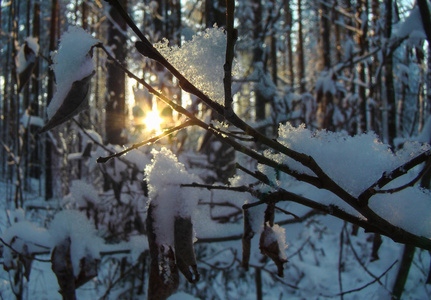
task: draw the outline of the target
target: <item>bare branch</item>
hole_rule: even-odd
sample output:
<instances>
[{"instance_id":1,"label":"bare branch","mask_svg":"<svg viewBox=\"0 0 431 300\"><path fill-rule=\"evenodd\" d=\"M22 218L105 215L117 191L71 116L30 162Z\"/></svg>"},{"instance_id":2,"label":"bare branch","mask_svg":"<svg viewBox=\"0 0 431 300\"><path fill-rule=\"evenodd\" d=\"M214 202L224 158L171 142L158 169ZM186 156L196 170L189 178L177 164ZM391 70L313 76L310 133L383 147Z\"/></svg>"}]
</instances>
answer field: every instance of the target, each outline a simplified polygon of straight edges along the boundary
<instances>
[{"instance_id":1,"label":"bare branch","mask_svg":"<svg viewBox=\"0 0 431 300\"><path fill-rule=\"evenodd\" d=\"M131 151L132 150L137 149L145 145L151 144L175 132L179 131L195 124L193 120L187 120L187 121L179 125L164 131L160 134L144 141L142 142L133 144L132 146L124 150L105 157L99 157L97 160L98 163L105 163L111 159L115 157L119 157Z\"/></svg>"}]
</instances>

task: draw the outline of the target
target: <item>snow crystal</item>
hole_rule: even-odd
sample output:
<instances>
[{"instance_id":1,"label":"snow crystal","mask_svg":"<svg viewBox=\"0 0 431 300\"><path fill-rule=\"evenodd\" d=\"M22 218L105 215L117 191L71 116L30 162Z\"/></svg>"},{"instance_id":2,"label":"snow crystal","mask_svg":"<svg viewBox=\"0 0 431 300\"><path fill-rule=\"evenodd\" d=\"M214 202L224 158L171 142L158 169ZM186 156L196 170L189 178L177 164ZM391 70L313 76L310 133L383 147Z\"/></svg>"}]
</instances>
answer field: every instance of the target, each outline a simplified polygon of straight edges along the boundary
<instances>
[{"instance_id":1,"label":"snow crystal","mask_svg":"<svg viewBox=\"0 0 431 300\"><path fill-rule=\"evenodd\" d=\"M60 107L71 87L73 82L78 81L90 75L94 69L94 63L89 54L92 47L100 42L99 40L95 39L83 29L79 27L71 26L69 30L62 35L59 50L51 55L54 63L52 68L55 74L56 82L56 92L47 109L48 117L51 118Z\"/></svg>"},{"instance_id":2,"label":"snow crystal","mask_svg":"<svg viewBox=\"0 0 431 300\"><path fill-rule=\"evenodd\" d=\"M191 217L196 206L198 199L191 189L180 188L180 184L188 184L199 181L198 177L188 173L182 163L178 162L177 158L169 149L163 148L159 151L153 149L152 153L154 157L151 165L147 165L145 170L148 182L149 198L148 203L154 205L153 218L155 219L154 226L158 244L174 245L174 221L176 215L184 218Z\"/></svg>"},{"instance_id":3,"label":"snow crystal","mask_svg":"<svg viewBox=\"0 0 431 300\"><path fill-rule=\"evenodd\" d=\"M50 226L49 232L55 245L61 244L65 239L70 238L71 242L70 250L73 269L76 277L80 272L80 260L89 255L94 258L98 258L100 255L100 248L103 243L102 239L96 236L96 231L94 227L86 217L80 212L73 210L65 210L56 214Z\"/></svg>"},{"instance_id":4,"label":"snow crystal","mask_svg":"<svg viewBox=\"0 0 431 300\"><path fill-rule=\"evenodd\" d=\"M180 48L176 46L170 47L166 39L154 45L157 50L194 85L213 100L221 104L224 104L224 90L223 83L224 71L223 66L225 61L226 41L226 36L222 28L213 27L200 34L193 36L193 39L184 43Z\"/></svg>"}]
</instances>

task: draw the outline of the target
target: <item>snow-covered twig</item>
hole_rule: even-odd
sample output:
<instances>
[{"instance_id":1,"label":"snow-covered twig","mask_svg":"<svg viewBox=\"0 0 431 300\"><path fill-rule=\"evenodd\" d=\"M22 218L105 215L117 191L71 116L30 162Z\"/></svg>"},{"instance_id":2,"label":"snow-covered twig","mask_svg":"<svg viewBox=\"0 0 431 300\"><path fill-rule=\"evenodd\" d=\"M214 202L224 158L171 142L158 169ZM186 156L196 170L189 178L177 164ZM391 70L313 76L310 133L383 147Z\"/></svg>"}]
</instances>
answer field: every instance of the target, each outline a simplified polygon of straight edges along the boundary
<instances>
[{"instance_id":1,"label":"snow-covered twig","mask_svg":"<svg viewBox=\"0 0 431 300\"><path fill-rule=\"evenodd\" d=\"M429 151L424 152L400 166L396 168L390 172L385 172L379 180L378 180L372 185L358 196L359 203L362 207L368 205L368 201L371 197L377 193L379 189L380 189L395 179L400 177L408 173L408 171L420 164L428 160L431 155L431 150L427 150ZM417 182L414 180L419 180L425 172L422 170L417 177L411 182ZM428 165L424 170L429 168ZM430 163L427 164L430 165Z\"/></svg>"}]
</instances>

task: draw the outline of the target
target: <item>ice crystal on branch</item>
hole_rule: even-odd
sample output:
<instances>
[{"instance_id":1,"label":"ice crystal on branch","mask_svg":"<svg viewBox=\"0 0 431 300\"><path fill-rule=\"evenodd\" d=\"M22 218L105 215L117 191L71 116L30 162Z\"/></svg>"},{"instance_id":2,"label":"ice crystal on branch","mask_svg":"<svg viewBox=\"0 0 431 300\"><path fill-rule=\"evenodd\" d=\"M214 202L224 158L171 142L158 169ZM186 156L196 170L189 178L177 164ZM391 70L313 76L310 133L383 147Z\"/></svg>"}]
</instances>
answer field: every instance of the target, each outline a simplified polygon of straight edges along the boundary
<instances>
[{"instance_id":1,"label":"ice crystal on branch","mask_svg":"<svg viewBox=\"0 0 431 300\"><path fill-rule=\"evenodd\" d=\"M223 29L215 27L194 36L191 41L185 42L181 47L175 46L169 46L169 41L166 39L154 45L159 52L194 85L212 99L220 104L224 104L224 90L223 83L224 71L223 66L225 61L226 43L226 35Z\"/></svg>"}]
</instances>

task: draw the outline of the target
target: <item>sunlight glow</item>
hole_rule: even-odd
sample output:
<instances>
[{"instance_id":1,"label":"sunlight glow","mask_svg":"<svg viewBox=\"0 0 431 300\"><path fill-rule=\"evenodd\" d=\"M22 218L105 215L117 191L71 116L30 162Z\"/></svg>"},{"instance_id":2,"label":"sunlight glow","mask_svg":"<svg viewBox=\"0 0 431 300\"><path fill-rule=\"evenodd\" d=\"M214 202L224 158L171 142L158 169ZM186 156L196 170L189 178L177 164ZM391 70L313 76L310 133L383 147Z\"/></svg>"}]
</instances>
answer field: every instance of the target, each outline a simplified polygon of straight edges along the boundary
<instances>
[{"instance_id":1,"label":"sunlight glow","mask_svg":"<svg viewBox=\"0 0 431 300\"><path fill-rule=\"evenodd\" d=\"M161 126L164 120L160 116L158 111L153 111L155 110L147 112L146 116L143 120L143 124L146 126L146 130L151 132L152 131L156 131L154 132L159 133L162 131Z\"/></svg>"}]
</instances>

